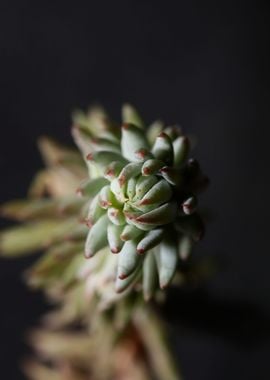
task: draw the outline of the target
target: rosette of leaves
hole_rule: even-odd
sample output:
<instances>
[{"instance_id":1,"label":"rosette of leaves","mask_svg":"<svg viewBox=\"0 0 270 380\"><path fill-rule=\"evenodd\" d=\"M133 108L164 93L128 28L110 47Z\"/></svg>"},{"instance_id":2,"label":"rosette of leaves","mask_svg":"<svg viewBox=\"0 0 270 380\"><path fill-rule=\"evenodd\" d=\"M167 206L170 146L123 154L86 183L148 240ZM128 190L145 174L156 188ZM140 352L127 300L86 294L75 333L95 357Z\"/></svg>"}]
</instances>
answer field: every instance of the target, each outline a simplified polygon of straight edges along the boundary
<instances>
[{"instance_id":1,"label":"rosette of leaves","mask_svg":"<svg viewBox=\"0 0 270 380\"><path fill-rule=\"evenodd\" d=\"M87 116L81 113L75 114L74 120L73 135L84 156L91 179L82 182L79 192L86 200L90 200L86 223L89 228L85 246L85 256L91 259L108 246L111 252L118 257L114 260L114 269L111 274L115 281L116 292L121 292L141 282L145 299L151 298L158 287L163 289L170 284L182 261L189 256L193 245L203 237L204 227L202 219L197 211L197 197L199 192L204 189L208 182L196 160L189 158L190 146L189 140L177 126L165 127L158 121L147 128L136 111L127 104L123 109L123 124L119 126L109 121L104 113L96 110Z\"/></svg>"}]
</instances>

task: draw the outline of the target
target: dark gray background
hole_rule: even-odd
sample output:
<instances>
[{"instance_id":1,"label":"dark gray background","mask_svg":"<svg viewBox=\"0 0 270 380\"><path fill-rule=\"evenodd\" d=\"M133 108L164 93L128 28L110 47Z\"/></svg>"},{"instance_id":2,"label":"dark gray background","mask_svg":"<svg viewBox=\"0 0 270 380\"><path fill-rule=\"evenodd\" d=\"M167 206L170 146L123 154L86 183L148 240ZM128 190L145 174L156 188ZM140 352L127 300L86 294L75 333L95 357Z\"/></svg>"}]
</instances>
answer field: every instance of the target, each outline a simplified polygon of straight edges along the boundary
<instances>
[{"instance_id":1,"label":"dark gray background","mask_svg":"<svg viewBox=\"0 0 270 380\"><path fill-rule=\"evenodd\" d=\"M269 9L261 2L219 1L75 1L0 1L0 88L1 132L0 138L1 172L1 201L24 196L28 184L33 174L41 165L35 142L38 136L46 134L70 143L70 113L74 107L84 107L97 101L105 105L115 118L120 116L120 106L126 100L137 106L148 122L158 117L170 123L180 122L188 133L194 133L198 139L198 146L195 152L212 181L211 187L203 197L203 203L215 211L216 221L210 225L205 239L200 248L200 252L215 255L226 264L226 269L201 292L180 295L177 302L168 304L168 315L176 338L176 347L186 380L268 380L270 376L270 364L269 315L270 311L269 193L268 163L269 145ZM13 262L1 261L0 268L0 337L1 378L12 380L22 379L17 363L26 352L23 338L24 331L37 321L44 307L41 295L29 293L20 280L22 269L28 266L29 258Z\"/></svg>"}]
</instances>

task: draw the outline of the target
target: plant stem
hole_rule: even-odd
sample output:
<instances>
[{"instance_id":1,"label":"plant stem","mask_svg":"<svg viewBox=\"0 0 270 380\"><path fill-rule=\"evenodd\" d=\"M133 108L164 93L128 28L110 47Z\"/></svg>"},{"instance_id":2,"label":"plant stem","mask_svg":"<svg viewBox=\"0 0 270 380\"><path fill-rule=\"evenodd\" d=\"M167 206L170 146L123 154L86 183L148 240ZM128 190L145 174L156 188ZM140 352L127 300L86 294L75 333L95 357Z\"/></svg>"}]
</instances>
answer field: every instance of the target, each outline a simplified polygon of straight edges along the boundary
<instances>
[{"instance_id":1,"label":"plant stem","mask_svg":"<svg viewBox=\"0 0 270 380\"><path fill-rule=\"evenodd\" d=\"M154 372L158 379L175 380L184 380L180 374L173 357L168 343L163 323L156 315L156 314L144 305L144 308L139 308L136 312L134 316L134 322L137 327L141 333L141 336L149 354L149 358Z\"/></svg>"}]
</instances>

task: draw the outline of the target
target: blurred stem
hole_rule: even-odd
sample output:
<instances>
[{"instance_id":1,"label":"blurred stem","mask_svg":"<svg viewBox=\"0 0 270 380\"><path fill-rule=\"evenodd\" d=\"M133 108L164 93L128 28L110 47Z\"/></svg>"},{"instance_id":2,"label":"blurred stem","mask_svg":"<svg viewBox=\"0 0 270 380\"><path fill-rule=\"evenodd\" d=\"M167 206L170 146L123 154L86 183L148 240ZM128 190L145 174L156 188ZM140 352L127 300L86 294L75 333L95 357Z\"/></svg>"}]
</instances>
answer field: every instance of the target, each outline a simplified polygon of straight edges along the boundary
<instances>
[{"instance_id":1,"label":"blurred stem","mask_svg":"<svg viewBox=\"0 0 270 380\"><path fill-rule=\"evenodd\" d=\"M183 380L183 379L179 372L169 346L163 323L150 308L145 306L137 310L134 316L134 322L141 333L141 337L149 355L151 365L158 379Z\"/></svg>"}]
</instances>

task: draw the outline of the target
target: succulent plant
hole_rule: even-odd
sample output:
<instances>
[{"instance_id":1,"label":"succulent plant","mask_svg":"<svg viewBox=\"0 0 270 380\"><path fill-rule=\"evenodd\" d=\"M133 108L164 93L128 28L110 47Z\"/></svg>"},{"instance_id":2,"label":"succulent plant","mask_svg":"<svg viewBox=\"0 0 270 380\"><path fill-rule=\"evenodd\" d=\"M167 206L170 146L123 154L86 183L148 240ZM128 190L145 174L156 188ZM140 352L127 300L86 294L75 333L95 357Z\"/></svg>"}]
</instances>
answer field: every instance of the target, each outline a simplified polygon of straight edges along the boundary
<instances>
[{"instance_id":1,"label":"succulent plant","mask_svg":"<svg viewBox=\"0 0 270 380\"><path fill-rule=\"evenodd\" d=\"M107 246L113 254L117 254L112 270L111 275L115 280L116 291L121 292L141 281L145 300L152 297L158 285L163 289L171 282L181 261L189 256L194 243L200 240L204 231L204 224L197 210L197 194L207 186L208 180L202 173L198 161L188 158L191 143L178 126L165 127L159 122L152 124L149 128L145 128L141 118L131 106L125 105L123 109L123 123L121 127L110 122L100 110L93 110L88 117L80 113L75 115L74 120L73 135L84 156L88 167L90 179L82 184L78 191L86 200L91 200L85 221L89 229L85 247L85 257L91 258Z\"/></svg>"},{"instance_id":2,"label":"succulent plant","mask_svg":"<svg viewBox=\"0 0 270 380\"><path fill-rule=\"evenodd\" d=\"M27 364L25 368L29 378L37 380L55 379L59 380L82 379L108 380L112 378L140 380L153 378L179 380L180 376L175 369L162 334L163 327L156 314L142 300L159 299L160 289L172 283L193 282L208 275L207 268L189 259L192 247L203 235L204 226L197 210L197 195L208 183L197 161L189 158L190 144L178 126L166 127L158 121L146 127L137 112L128 104L123 109L123 126L109 120L102 108L93 108L86 114L79 112L74 113L72 132L75 141L81 152L62 146L47 138L40 138L39 145L46 167L36 175L30 187L27 199L11 201L1 206L1 215L22 223L0 232L0 256L15 257L43 249L43 254L24 275L30 287L42 289L56 308L44 317L45 328L33 334L31 339L41 359ZM129 351L129 361L137 364L119 368L119 363ZM93 363L102 363L103 371ZM66 342L63 346L63 336Z\"/></svg>"}]
</instances>

